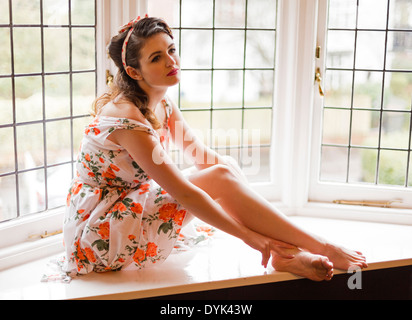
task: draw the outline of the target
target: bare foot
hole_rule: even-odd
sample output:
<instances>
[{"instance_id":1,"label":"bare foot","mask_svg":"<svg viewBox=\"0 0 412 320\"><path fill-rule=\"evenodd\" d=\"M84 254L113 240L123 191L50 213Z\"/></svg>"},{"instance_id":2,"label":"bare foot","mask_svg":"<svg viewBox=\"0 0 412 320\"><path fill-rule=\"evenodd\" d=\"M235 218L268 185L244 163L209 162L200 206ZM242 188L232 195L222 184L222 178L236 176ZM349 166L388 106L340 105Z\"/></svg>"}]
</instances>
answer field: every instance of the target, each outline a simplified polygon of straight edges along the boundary
<instances>
[{"instance_id":1,"label":"bare foot","mask_svg":"<svg viewBox=\"0 0 412 320\"><path fill-rule=\"evenodd\" d=\"M333 276L333 265L327 257L310 253L296 248L288 251L295 256L290 259L281 257L274 252L272 252L272 265L275 270L282 272L289 272L299 276L307 278L311 280L316 281L330 280Z\"/></svg>"},{"instance_id":2,"label":"bare foot","mask_svg":"<svg viewBox=\"0 0 412 320\"><path fill-rule=\"evenodd\" d=\"M347 270L351 267L365 268L368 266L366 262L366 258L360 252L351 250L338 246L331 244L327 244L325 251L321 253L328 257L330 261L334 264L334 267L338 269Z\"/></svg>"}]
</instances>

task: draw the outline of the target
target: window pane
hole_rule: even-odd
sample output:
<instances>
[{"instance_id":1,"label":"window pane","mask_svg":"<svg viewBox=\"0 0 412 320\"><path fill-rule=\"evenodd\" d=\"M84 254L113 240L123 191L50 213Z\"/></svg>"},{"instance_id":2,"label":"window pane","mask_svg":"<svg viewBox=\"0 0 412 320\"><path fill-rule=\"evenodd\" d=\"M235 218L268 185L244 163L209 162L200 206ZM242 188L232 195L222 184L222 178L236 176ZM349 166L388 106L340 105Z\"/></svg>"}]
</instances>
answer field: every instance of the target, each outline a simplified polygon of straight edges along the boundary
<instances>
[{"instance_id":1,"label":"window pane","mask_svg":"<svg viewBox=\"0 0 412 320\"><path fill-rule=\"evenodd\" d=\"M17 217L17 212L16 189L16 179L14 175L9 176L0 177L0 222L12 219Z\"/></svg>"},{"instance_id":2,"label":"window pane","mask_svg":"<svg viewBox=\"0 0 412 320\"><path fill-rule=\"evenodd\" d=\"M92 104L95 98L95 88L96 86L95 73L81 73L72 75L73 81L73 115L81 115L90 114Z\"/></svg>"},{"instance_id":3,"label":"window pane","mask_svg":"<svg viewBox=\"0 0 412 320\"><path fill-rule=\"evenodd\" d=\"M62 165L50 168L47 169L47 176L48 208L51 209L63 206L66 202L67 194L67 190L69 185L72 178L71 169L71 164Z\"/></svg>"},{"instance_id":4,"label":"window pane","mask_svg":"<svg viewBox=\"0 0 412 320\"><path fill-rule=\"evenodd\" d=\"M247 11L248 9L247 26L249 28L263 28L274 29L276 28L277 20L276 14L277 10L277 1L267 0L248 0L248 6Z\"/></svg>"},{"instance_id":5,"label":"window pane","mask_svg":"<svg viewBox=\"0 0 412 320\"><path fill-rule=\"evenodd\" d=\"M181 101L180 102L182 108L210 108L211 100L211 71L182 71L182 74L180 84L180 88L181 92L180 97Z\"/></svg>"},{"instance_id":6,"label":"window pane","mask_svg":"<svg viewBox=\"0 0 412 320\"><path fill-rule=\"evenodd\" d=\"M387 68L389 69L412 70L412 31L408 32L388 32L388 36L387 61Z\"/></svg>"},{"instance_id":7,"label":"window pane","mask_svg":"<svg viewBox=\"0 0 412 320\"><path fill-rule=\"evenodd\" d=\"M275 31L252 31L248 30L247 33L246 58L246 68L274 68L275 46Z\"/></svg>"},{"instance_id":8,"label":"window pane","mask_svg":"<svg viewBox=\"0 0 412 320\"><path fill-rule=\"evenodd\" d=\"M384 107L385 109L396 110L411 110L412 84L412 74L408 73L385 73L385 86Z\"/></svg>"},{"instance_id":9,"label":"window pane","mask_svg":"<svg viewBox=\"0 0 412 320\"><path fill-rule=\"evenodd\" d=\"M182 13L181 17L182 23L182 27L213 27L213 0L198 0L194 1L190 0L182 0ZM155 10L157 11L157 7Z\"/></svg>"},{"instance_id":10,"label":"window pane","mask_svg":"<svg viewBox=\"0 0 412 320\"><path fill-rule=\"evenodd\" d=\"M73 70L91 70L95 69L95 28L72 28L72 54Z\"/></svg>"},{"instance_id":11,"label":"window pane","mask_svg":"<svg viewBox=\"0 0 412 320\"><path fill-rule=\"evenodd\" d=\"M0 68L0 75L6 75L11 74L11 61L10 40L10 29L8 28L0 28L0 43L2 44L0 48L1 59Z\"/></svg>"},{"instance_id":12,"label":"window pane","mask_svg":"<svg viewBox=\"0 0 412 320\"><path fill-rule=\"evenodd\" d=\"M46 210L45 201L45 187L44 168L39 170L35 170L19 174L18 178L19 180L19 199L20 211L21 215L25 215L40 212Z\"/></svg>"},{"instance_id":13,"label":"window pane","mask_svg":"<svg viewBox=\"0 0 412 320\"><path fill-rule=\"evenodd\" d=\"M327 52L326 63L328 68L353 68L354 54L355 32L351 31L340 31L328 31L327 44Z\"/></svg>"},{"instance_id":14,"label":"window pane","mask_svg":"<svg viewBox=\"0 0 412 320\"><path fill-rule=\"evenodd\" d=\"M13 20L13 24L40 24L40 0L12 0Z\"/></svg>"},{"instance_id":15,"label":"window pane","mask_svg":"<svg viewBox=\"0 0 412 320\"><path fill-rule=\"evenodd\" d=\"M242 113L240 110L215 110L212 115L213 127L212 125L213 133L213 147L239 146L241 142Z\"/></svg>"},{"instance_id":16,"label":"window pane","mask_svg":"<svg viewBox=\"0 0 412 320\"><path fill-rule=\"evenodd\" d=\"M406 168L408 152L398 151L393 151L383 150L380 152L379 173L379 184L405 186Z\"/></svg>"},{"instance_id":17,"label":"window pane","mask_svg":"<svg viewBox=\"0 0 412 320\"><path fill-rule=\"evenodd\" d=\"M352 85L353 71L341 71L327 70L325 80L325 106L329 107L333 107L350 108L351 106Z\"/></svg>"},{"instance_id":18,"label":"window pane","mask_svg":"<svg viewBox=\"0 0 412 320\"><path fill-rule=\"evenodd\" d=\"M250 147L248 148L242 148L240 152L240 164L249 182L259 182L266 181L270 180L271 169L270 160L270 147Z\"/></svg>"},{"instance_id":19,"label":"window pane","mask_svg":"<svg viewBox=\"0 0 412 320\"><path fill-rule=\"evenodd\" d=\"M43 118L42 99L42 78L39 76L35 76L31 77L21 77L15 78L15 88L16 98L15 102L16 108L16 118L17 122L24 122L28 121L39 120Z\"/></svg>"},{"instance_id":20,"label":"window pane","mask_svg":"<svg viewBox=\"0 0 412 320\"><path fill-rule=\"evenodd\" d=\"M33 124L31 125L17 126L17 142L18 160L19 170L35 168L44 165L44 157L43 134L43 124Z\"/></svg>"},{"instance_id":21,"label":"window pane","mask_svg":"<svg viewBox=\"0 0 412 320\"><path fill-rule=\"evenodd\" d=\"M216 30L215 33L214 60L214 68L243 68L244 41L245 31L238 31Z\"/></svg>"},{"instance_id":22,"label":"window pane","mask_svg":"<svg viewBox=\"0 0 412 320\"><path fill-rule=\"evenodd\" d=\"M409 145L410 125L410 120L411 114L402 112L383 112L382 117L382 128L381 147L386 148L393 148L408 149Z\"/></svg>"},{"instance_id":23,"label":"window pane","mask_svg":"<svg viewBox=\"0 0 412 320\"><path fill-rule=\"evenodd\" d=\"M352 115L351 141L351 145L360 146L374 147L378 147L379 143L379 132L380 116L380 112L376 111L353 110Z\"/></svg>"},{"instance_id":24,"label":"window pane","mask_svg":"<svg viewBox=\"0 0 412 320\"><path fill-rule=\"evenodd\" d=\"M356 68L361 69L377 69L379 70L383 69L384 62L385 44L385 32L358 31L357 38L356 64Z\"/></svg>"},{"instance_id":25,"label":"window pane","mask_svg":"<svg viewBox=\"0 0 412 320\"><path fill-rule=\"evenodd\" d=\"M211 112L209 111L186 111L182 113L190 127L194 130L200 140L201 138L204 143L210 144Z\"/></svg>"},{"instance_id":26,"label":"window pane","mask_svg":"<svg viewBox=\"0 0 412 320\"><path fill-rule=\"evenodd\" d=\"M244 115L243 144L245 145L268 144L271 142L272 109L264 109L262 110L244 110Z\"/></svg>"},{"instance_id":27,"label":"window pane","mask_svg":"<svg viewBox=\"0 0 412 320\"><path fill-rule=\"evenodd\" d=\"M71 11L72 17L71 21L73 25L94 25L95 23L95 0L71 0Z\"/></svg>"},{"instance_id":28,"label":"window pane","mask_svg":"<svg viewBox=\"0 0 412 320\"><path fill-rule=\"evenodd\" d=\"M1 153L0 162L0 174L11 172L15 171L14 150L14 137L13 128L2 128L0 131L0 155Z\"/></svg>"},{"instance_id":29,"label":"window pane","mask_svg":"<svg viewBox=\"0 0 412 320\"><path fill-rule=\"evenodd\" d=\"M389 29L407 29L412 30L412 2L403 0L391 0L390 2Z\"/></svg>"},{"instance_id":30,"label":"window pane","mask_svg":"<svg viewBox=\"0 0 412 320\"><path fill-rule=\"evenodd\" d=\"M245 70L245 85L244 100L245 107L272 107L273 104L274 71L252 70Z\"/></svg>"},{"instance_id":31,"label":"window pane","mask_svg":"<svg viewBox=\"0 0 412 320\"><path fill-rule=\"evenodd\" d=\"M356 28L356 20L357 0L329 0L329 28Z\"/></svg>"},{"instance_id":32,"label":"window pane","mask_svg":"<svg viewBox=\"0 0 412 320\"><path fill-rule=\"evenodd\" d=\"M388 0L360 0L358 8L358 28L363 29L386 29L387 12Z\"/></svg>"},{"instance_id":33,"label":"window pane","mask_svg":"<svg viewBox=\"0 0 412 320\"><path fill-rule=\"evenodd\" d=\"M180 21L179 15L180 7L180 0L158 0L154 1L148 1L148 11L150 15L154 14L154 16L161 17L166 21L171 28L179 27ZM210 4L210 0L207 0L205 6L209 5L209 10L212 6ZM205 1L190 1L195 4L203 3ZM182 16L182 20L186 15L183 11ZM193 19L193 15L192 18L195 23L197 19ZM188 14L188 18L190 18L190 14Z\"/></svg>"},{"instance_id":34,"label":"window pane","mask_svg":"<svg viewBox=\"0 0 412 320\"><path fill-rule=\"evenodd\" d=\"M229 0L220 0L215 2L215 26L218 28L241 28L245 27L245 9L246 5L245 0L239 0L235 1Z\"/></svg>"},{"instance_id":35,"label":"window pane","mask_svg":"<svg viewBox=\"0 0 412 320\"><path fill-rule=\"evenodd\" d=\"M323 132L323 144L333 144L348 145L349 141L350 115L350 110L330 109L324 109L324 116L323 123L324 121Z\"/></svg>"},{"instance_id":36,"label":"window pane","mask_svg":"<svg viewBox=\"0 0 412 320\"><path fill-rule=\"evenodd\" d=\"M12 97L11 78L0 78L0 111L2 116L0 118L0 125L3 124L11 124L13 121L13 114Z\"/></svg>"},{"instance_id":37,"label":"window pane","mask_svg":"<svg viewBox=\"0 0 412 320\"><path fill-rule=\"evenodd\" d=\"M380 109L381 105L382 88L383 72L370 72L356 71L355 76L353 106L355 108Z\"/></svg>"},{"instance_id":38,"label":"window pane","mask_svg":"<svg viewBox=\"0 0 412 320\"><path fill-rule=\"evenodd\" d=\"M65 74L55 75L45 76L45 98L46 118L56 118L70 116L70 82L69 75Z\"/></svg>"},{"instance_id":39,"label":"window pane","mask_svg":"<svg viewBox=\"0 0 412 320\"><path fill-rule=\"evenodd\" d=\"M54 121L46 123L46 133L47 161L48 165L51 165L59 163L66 162L71 160L71 125L70 120L64 120L60 121Z\"/></svg>"},{"instance_id":40,"label":"window pane","mask_svg":"<svg viewBox=\"0 0 412 320\"><path fill-rule=\"evenodd\" d=\"M213 106L216 108L223 108L240 107L242 106L243 88L243 72L235 70L229 70L227 71L215 71L213 81Z\"/></svg>"},{"instance_id":41,"label":"window pane","mask_svg":"<svg viewBox=\"0 0 412 320\"><path fill-rule=\"evenodd\" d=\"M377 150L371 149L364 149L352 148L350 155L349 178L349 182L354 183L375 183L376 178L377 158L378 153Z\"/></svg>"},{"instance_id":42,"label":"window pane","mask_svg":"<svg viewBox=\"0 0 412 320\"><path fill-rule=\"evenodd\" d=\"M45 59L44 64L45 72L69 71L69 28L44 28L44 53Z\"/></svg>"},{"instance_id":43,"label":"window pane","mask_svg":"<svg viewBox=\"0 0 412 320\"><path fill-rule=\"evenodd\" d=\"M43 20L45 24L50 25L67 25L69 21L68 20L68 15L69 11L68 4L68 0L43 0Z\"/></svg>"},{"instance_id":44,"label":"window pane","mask_svg":"<svg viewBox=\"0 0 412 320\"><path fill-rule=\"evenodd\" d=\"M190 68L194 68L198 69L201 68L211 68L212 58L212 31L206 30L182 30L181 35L181 67L186 69Z\"/></svg>"},{"instance_id":45,"label":"window pane","mask_svg":"<svg viewBox=\"0 0 412 320\"><path fill-rule=\"evenodd\" d=\"M2 9L0 12L0 24L9 24L9 0L0 0L0 6Z\"/></svg>"},{"instance_id":46,"label":"window pane","mask_svg":"<svg viewBox=\"0 0 412 320\"><path fill-rule=\"evenodd\" d=\"M41 56L41 28L29 27L31 28L15 28L13 32L14 58L14 63L15 73L39 73L42 71Z\"/></svg>"},{"instance_id":47,"label":"window pane","mask_svg":"<svg viewBox=\"0 0 412 320\"><path fill-rule=\"evenodd\" d=\"M320 177L322 181L346 182L347 171L347 167L348 149L341 147L330 147L324 146L322 147L321 166L321 172Z\"/></svg>"},{"instance_id":48,"label":"window pane","mask_svg":"<svg viewBox=\"0 0 412 320\"><path fill-rule=\"evenodd\" d=\"M77 157L77 153L78 154L81 143L86 126L88 126L89 125L91 121L91 117L80 117L82 118L77 118L72 120L73 124L73 149L74 161Z\"/></svg>"}]
</instances>

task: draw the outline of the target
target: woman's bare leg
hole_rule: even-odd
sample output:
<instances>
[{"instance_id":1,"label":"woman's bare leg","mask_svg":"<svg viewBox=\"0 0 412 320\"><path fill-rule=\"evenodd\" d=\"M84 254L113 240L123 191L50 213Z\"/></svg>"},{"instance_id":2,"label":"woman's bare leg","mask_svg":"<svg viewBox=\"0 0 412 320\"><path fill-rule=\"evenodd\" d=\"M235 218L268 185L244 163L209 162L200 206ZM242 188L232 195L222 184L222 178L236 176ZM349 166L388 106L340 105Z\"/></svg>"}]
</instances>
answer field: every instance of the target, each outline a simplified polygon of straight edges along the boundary
<instances>
[{"instance_id":1,"label":"woman's bare leg","mask_svg":"<svg viewBox=\"0 0 412 320\"><path fill-rule=\"evenodd\" d=\"M334 245L323 239L307 232L291 222L288 218L273 207L269 202L254 191L245 183L239 178L239 174L225 165L215 165L206 169L197 172L190 176L189 180L209 194L212 198L220 204L224 210L234 218L252 230L273 239L279 240L296 246L312 253L326 256L333 263L335 268L346 270L352 266L366 267L365 259L360 253Z\"/></svg>"}]
</instances>

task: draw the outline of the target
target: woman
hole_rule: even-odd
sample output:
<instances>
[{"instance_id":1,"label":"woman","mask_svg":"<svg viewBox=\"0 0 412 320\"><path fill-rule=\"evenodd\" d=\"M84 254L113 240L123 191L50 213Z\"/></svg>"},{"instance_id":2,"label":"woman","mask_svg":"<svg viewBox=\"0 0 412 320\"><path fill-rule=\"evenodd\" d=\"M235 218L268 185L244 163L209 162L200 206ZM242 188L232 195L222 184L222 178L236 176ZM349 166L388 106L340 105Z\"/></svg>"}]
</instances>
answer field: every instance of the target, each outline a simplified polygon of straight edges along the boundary
<instances>
[{"instance_id":1,"label":"woman","mask_svg":"<svg viewBox=\"0 0 412 320\"><path fill-rule=\"evenodd\" d=\"M67 259L64 270L85 273L93 271L119 270L125 267L136 268L147 267L167 258L173 247L182 226L195 216L205 222L242 240L251 247L262 253L262 264L266 267L270 258L275 269L290 272L318 281L331 279L334 268L347 269L354 266L366 267L365 259L360 253L342 248L304 231L292 223L249 187L241 171L236 163L215 153L196 138L184 120L180 111L166 96L167 89L180 81L180 62L170 29L162 19L146 17L129 22L112 40L109 47L109 54L119 69L111 90L95 101L95 119L86 129L77 164L77 176L73 182L68 196L64 232ZM167 154L169 138L184 151L190 150L188 155L195 162L196 172L186 176L174 165Z\"/></svg>"}]
</instances>

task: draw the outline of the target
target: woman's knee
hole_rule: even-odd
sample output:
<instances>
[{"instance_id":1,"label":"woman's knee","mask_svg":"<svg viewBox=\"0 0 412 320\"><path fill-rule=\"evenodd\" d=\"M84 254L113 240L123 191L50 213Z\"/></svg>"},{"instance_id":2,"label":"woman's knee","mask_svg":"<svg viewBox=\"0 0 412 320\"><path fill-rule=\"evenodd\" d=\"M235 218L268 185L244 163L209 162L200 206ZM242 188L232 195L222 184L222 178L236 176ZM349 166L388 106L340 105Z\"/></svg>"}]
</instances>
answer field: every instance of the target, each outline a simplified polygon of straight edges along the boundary
<instances>
[{"instance_id":1,"label":"woman's knee","mask_svg":"<svg viewBox=\"0 0 412 320\"><path fill-rule=\"evenodd\" d=\"M230 168L231 172L238 180L242 182L247 183L247 179L241 168L238 163L233 157L229 156L223 156L225 163Z\"/></svg>"},{"instance_id":2,"label":"woman's knee","mask_svg":"<svg viewBox=\"0 0 412 320\"><path fill-rule=\"evenodd\" d=\"M221 182L232 182L237 180L237 176L235 171L230 165L222 164L217 164L212 167L212 171L214 178Z\"/></svg>"},{"instance_id":3,"label":"woman's knee","mask_svg":"<svg viewBox=\"0 0 412 320\"><path fill-rule=\"evenodd\" d=\"M215 200L224 196L228 192L233 192L234 187L240 182L235 173L233 169L229 166L225 164L217 164L205 169L201 170L193 174L188 177L191 182L205 191Z\"/></svg>"}]
</instances>

